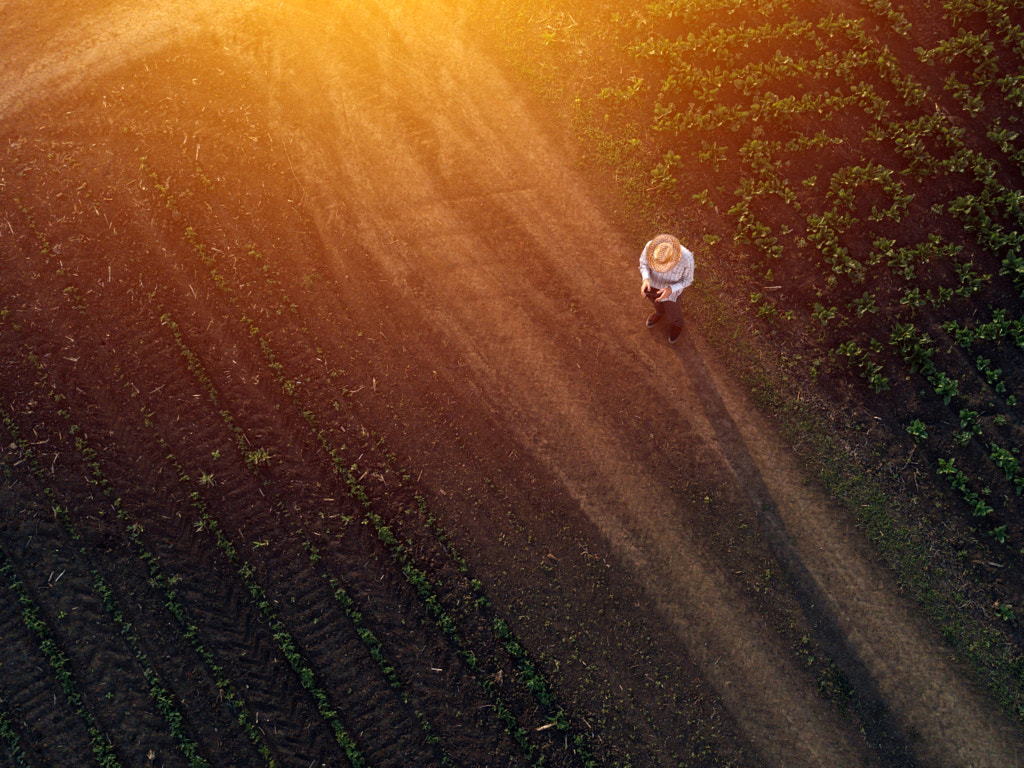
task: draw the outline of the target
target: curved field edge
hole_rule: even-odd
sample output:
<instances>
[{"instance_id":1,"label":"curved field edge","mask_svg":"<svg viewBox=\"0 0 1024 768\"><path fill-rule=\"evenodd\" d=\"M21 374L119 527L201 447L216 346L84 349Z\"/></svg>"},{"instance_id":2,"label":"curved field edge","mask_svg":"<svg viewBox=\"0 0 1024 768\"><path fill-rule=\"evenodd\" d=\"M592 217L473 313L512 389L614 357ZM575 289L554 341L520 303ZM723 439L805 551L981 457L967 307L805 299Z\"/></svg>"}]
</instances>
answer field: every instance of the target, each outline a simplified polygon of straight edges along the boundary
<instances>
[{"instance_id":1,"label":"curved field edge","mask_svg":"<svg viewBox=\"0 0 1024 768\"><path fill-rule=\"evenodd\" d=\"M753 297L751 280L738 280L733 264L719 260L736 218L706 214L706 200L689 201L689 194L659 194L658 179L669 170L696 194L706 183L707 169L694 161L677 157L675 167L667 167L665 134L651 130L651 115L639 109L617 109L615 104L658 76L638 66L634 47L656 36L659 23L685 38L686 27L665 19L703 13L723 35L743 27L731 20L737 4L712 0L685 8L669 1L630 11L613 2L566 2L557 7L498 1L487 4L487 23L502 40L507 60L517 76L532 85L538 99L562 113L579 147L580 167L599 181L611 178L620 227L641 244L652 231L678 231L697 252L699 279L685 299L722 367L733 373L815 477L867 535L903 586L923 607L949 646L974 669L1003 707L1016 718L1024 719L1024 656L1021 651L1020 596L995 582L1018 564L1023 550L997 544L982 530L976 537L957 509L961 501L936 474L921 481L915 443L899 423L887 422L890 406L879 407L887 393L871 391L856 373L835 362L825 362L826 375L808 374L806 363L814 354L784 336ZM930 28L957 3L935 4L911 13L895 2L835 3L833 14L876 24L882 38L905 37L914 24ZM753 3L749 16L776 14L782 6L801 19L801 4ZM997 3L976 3L962 13L978 13ZM737 242L753 262L757 248ZM906 476L908 465L914 472L913 486ZM820 7L806 18L819 20Z\"/></svg>"}]
</instances>

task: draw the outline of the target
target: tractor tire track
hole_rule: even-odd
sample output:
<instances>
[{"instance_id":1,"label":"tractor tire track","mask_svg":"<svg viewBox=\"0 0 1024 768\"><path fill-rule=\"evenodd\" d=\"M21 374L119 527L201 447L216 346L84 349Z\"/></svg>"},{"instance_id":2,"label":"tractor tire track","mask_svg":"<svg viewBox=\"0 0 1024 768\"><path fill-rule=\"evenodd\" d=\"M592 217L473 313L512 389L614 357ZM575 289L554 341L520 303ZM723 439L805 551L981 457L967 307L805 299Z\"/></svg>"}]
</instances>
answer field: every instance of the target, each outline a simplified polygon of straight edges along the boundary
<instances>
[{"instance_id":1,"label":"tractor tire track","mask_svg":"<svg viewBox=\"0 0 1024 768\"><path fill-rule=\"evenodd\" d=\"M68 705L57 681L50 670L49 662L39 649L38 641L25 626L16 597L5 585L0 592L0 630L5 638L4 663L30 672L17 677L17 685L13 675L8 675L0 689L4 708L32 765L73 765L80 756L90 752L88 729ZM40 507L30 489L34 483L18 473L5 478L2 490L2 507L22 516L35 533L43 518L51 516L50 512ZM2 537L6 545L11 539L11 526L5 515ZM11 439L5 429L1 434L6 442Z\"/></svg>"},{"instance_id":2,"label":"tractor tire track","mask_svg":"<svg viewBox=\"0 0 1024 768\"><path fill-rule=\"evenodd\" d=\"M250 701L258 722L263 714L263 730L273 751L282 756L283 764L308 765L311 755L326 761L333 752L333 739L272 638L262 616L255 612L251 599L230 570L210 578L219 557L215 548L197 544L186 522L184 542L177 523L190 504L182 491L165 483L178 481L172 472L165 472L163 478L146 487L137 486L117 489L131 509L145 512L138 521L145 527L152 551L167 566L168 575L180 580L177 591L184 606L206 640L208 649L236 676L236 686ZM117 383L110 380L117 363L104 357L113 351L132 348L149 337L145 330L135 328L127 317L108 337L110 346L104 352L72 358L80 361L65 384L67 393L83 393L88 381L110 381L110 388L97 391L105 398L116 397ZM97 407L96 403L80 402L75 410L83 414L114 415L115 423L83 420L86 433L105 434L116 426L122 435L132 432L125 422L132 408ZM148 456L116 457L116 446L99 447L98 455L105 464L127 463L129 477L141 458L144 467L166 466L166 457L156 442L150 444L156 452ZM154 409L152 416L171 424L181 423L180 414L158 414ZM255 518L266 514L266 506L252 501L253 490L248 500ZM151 392L163 391L171 403L178 399L160 382L152 382ZM167 356L178 354L167 342L146 347L147 354L163 347ZM153 725L136 719L137 733L149 733ZM68 346L58 351L64 358L76 354L77 350ZM119 712L145 711L141 705L124 706ZM218 417L203 422L222 431ZM99 652L110 646L100 642L87 647ZM39 426L61 422L59 418L40 419ZM57 318L81 322L69 313L58 313ZM236 504L231 510L244 515L247 509ZM171 529L161 531L162 520L171 521ZM155 502L152 491L159 490L162 503ZM137 494L143 496L136 505L129 502ZM210 734L209 741L215 744L223 740ZM40 359L51 355L38 348ZM34 438L45 433L34 427ZM82 521L82 528L88 531L88 521ZM69 333L57 338L72 339ZM319 730L310 724L321 722ZM88 476L84 469L77 476ZM151 327L160 328L155 319ZM79 489L78 496L89 495ZM186 394L184 402L194 399ZM187 696L187 687L179 692Z\"/></svg>"},{"instance_id":3,"label":"tractor tire track","mask_svg":"<svg viewBox=\"0 0 1024 768\"><path fill-rule=\"evenodd\" d=\"M169 355L172 363L180 356L152 332L158 325L155 317L141 327L136 327L130 318L124 317L115 331L107 333L106 349L75 366L74 379L66 384L68 388L83 392L78 384L110 377L105 372L119 366L133 390L133 397L143 398L141 392L160 393L159 400L142 409L148 412L147 418L159 424L181 424L182 429L187 429L180 440L175 440L175 450L192 456L197 475L203 464L202 457L225 448L225 455L233 452L229 440L226 447L222 436L225 431L216 410L195 422L183 423L175 413L175 404L194 403L197 394L204 402L207 398L204 392L178 392L174 383L147 380L146 372L150 370L166 370ZM176 588L184 604L197 615L196 622L206 633L230 643L223 652L216 652L222 658L254 659L259 668L271 668L274 660L268 652L260 652L252 647L253 639L261 633L256 625L260 620L238 620L246 611L238 604L246 601L237 589L229 607L225 609L221 590L211 590L209 586L232 582L231 577L209 579L209 566L198 566L217 560L215 552L189 554L190 547L184 546L177 531L151 543L160 561L177 564L182 571L173 575L179 580ZM420 738L417 730L410 732L409 728L381 717L390 708L382 706L381 694L368 693L360 686L360 695L370 697L369 703L363 706L360 718L367 726L359 731L370 741L383 745L388 752L399 751L404 761L418 750L403 748L402 744L411 744ZM226 484L223 501L216 501L218 493L208 492L216 507L230 510L231 527L244 526L246 521L273 519L280 514L255 485L257 478L250 476L250 483L241 486ZM275 558L263 557L263 569L274 576L271 594L280 593L282 598L274 602L287 607L291 601L302 595L309 583L293 565L304 560L301 551L293 550L289 554L281 553ZM253 395L237 376L217 374L213 382L219 394L217 406L230 412L245 413L252 402L275 400L273 377L265 376L262 394ZM241 415L238 420L244 433L252 436L253 443L269 446L275 455L289 456L295 447L296 436L287 437L280 430L280 424L259 426L263 418L258 413L253 420ZM89 428L103 434L115 426L118 434L127 434L133 431L127 424L132 408L129 400L126 407L107 402L102 410L93 404L83 403L80 409L84 412L96 411L115 415L116 422L90 423ZM173 515L162 514L143 498L133 503L132 499L144 488L140 486L119 489L128 508L149 506L152 517L147 517L147 536L159 536L157 521ZM373 678L373 670L350 663L342 667L352 678L348 680L332 680L331 690L352 690L355 686L355 680ZM300 479L305 471L304 458L299 456L288 459L297 463L282 474L295 482L295 487L320 487L317 476L312 475L304 481ZM323 658L339 655L352 661L361 656L359 646L351 645L346 649L336 636L332 636L333 647L325 649ZM145 466L160 466L162 457L157 450L153 455L119 459L109 455L117 451L106 450L103 459L115 464L128 461ZM451 699L435 710L481 711L486 701L467 699L462 695L463 704ZM241 353L250 348L231 347L232 364L242 361L242 370L258 369L262 365L258 357L247 358ZM335 610L333 602L322 589L314 607L305 609L318 618ZM379 594L366 599L384 605L388 611L394 611L396 604L403 605L418 602L413 595L397 601L393 598L381 598ZM473 734L462 737L460 742L478 752L481 748L480 717L476 717ZM209 337L211 326L203 317L191 318L190 325L203 326L204 330L189 331L197 338ZM128 365L123 357L119 363L104 358L112 350L128 349L135 347ZM307 722L315 717L310 713L292 712L279 719L294 723ZM206 357L216 357L229 347L214 343L208 347L200 343ZM297 507L313 508L317 504L311 499L305 505L299 492L289 495ZM211 368L225 373L238 369L225 363L214 362ZM172 488L164 488L158 495L171 501L179 496ZM266 713L274 708L265 699L263 708L257 703L253 706L264 713L264 722L269 722ZM496 756L516 749L507 744L495 752L495 764L505 763ZM410 620L401 619L401 623L417 626L423 623L425 616L415 616ZM447 671L462 666L453 659L441 667ZM75 348L66 346L59 352L67 357L76 353ZM285 754L299 750L295 744L290 744L281 749ZM345 496L339 486L322 492ZM220 329L213 329L213 338L231 335ZM288 444L277 451L274 440L286 440ZM360 548L362 555L359 569L364 568L366 546ZM271 471L266 477L270 488L276 487ZM273 689L279 694L281 685L263 685L263 689ZM151 271L148 276L157 284L161 283L159 276ZM179 497L176 503L179 509L187 507L187 502ZM461 683L452 687L458 691L473 687ZM290 571L296 571L294 582L283 577ZM116 382L110 382L106 395L117 389ZM499 733L502 729L493 722L488 728ZM277 734L277 719L272 717L269 721ZM235 474L248 475L245 469L236 468ZM166 503L168 512L174 508L174 502ZM191 577L193 573L204 573L201 579ZM423 648L422 638L417 638L415 644ZM430 764L428 759L420 759L417 764ZM348 624L347 620L337 617L341 625ZM187 565L190 559L197 564L194 568ZM271 438L275 425L279 434ZM132 439L133 445L146 442ZM435 664L440 663L436 654L433 658ZM203 429L209 430L209 436L204 436ZM252 686L242 683L246 691ZM271 441L257 443L266 437ZM152 494L154 487L150 487L147 493ZM337 622L327 622L337 628ZM302 430L296 425L296 433Z\"/></svg>"}]
</instances>

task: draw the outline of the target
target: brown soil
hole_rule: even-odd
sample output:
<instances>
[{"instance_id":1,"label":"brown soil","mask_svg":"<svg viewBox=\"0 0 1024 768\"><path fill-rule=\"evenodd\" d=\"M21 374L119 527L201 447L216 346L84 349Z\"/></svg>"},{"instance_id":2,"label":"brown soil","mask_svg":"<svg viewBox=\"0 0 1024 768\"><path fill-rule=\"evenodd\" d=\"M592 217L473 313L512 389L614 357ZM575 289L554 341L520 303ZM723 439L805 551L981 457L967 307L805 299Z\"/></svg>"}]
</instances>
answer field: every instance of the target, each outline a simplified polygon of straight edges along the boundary
<instances>
[{"instance_id":1,"label":"brown soil","mask_svg":"<svg viewBox=\"0 0 1024 768\"><path fill-rule=\"evenodd\" d=\"M108 742L121 765L189 765L189 743L209 765L585 765L1018 765L1024 738L957 663L842 511L821 491L714 356L695 315L677 346L644 325L636 261L641 246L616 227L603 194L578 173L567 137L509 81L463 3L74 2L52 7L9 0L0 4L0 264L2 453L0 622L6 651L0 694L8 764L87 765ZM154 674L184 720L177 737L152 692ZM59 683L67 669L82 704Z\"/></svg>"}]
</instances>

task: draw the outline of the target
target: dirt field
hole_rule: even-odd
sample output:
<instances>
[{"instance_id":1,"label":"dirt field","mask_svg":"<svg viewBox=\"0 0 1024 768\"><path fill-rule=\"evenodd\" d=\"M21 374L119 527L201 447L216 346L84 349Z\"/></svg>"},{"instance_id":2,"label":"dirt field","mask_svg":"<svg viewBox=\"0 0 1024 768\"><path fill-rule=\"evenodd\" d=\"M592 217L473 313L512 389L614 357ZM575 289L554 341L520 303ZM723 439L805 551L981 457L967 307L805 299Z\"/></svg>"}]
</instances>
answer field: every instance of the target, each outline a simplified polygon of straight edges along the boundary
<instances>
[{"instance_id":1,"label":"dirt field","mask_svg":"<svg viewBox=\"0 0 1024 768\"><path fill-rule=\"evenodd\" d=\"M564 132L511 81L463 0L384 2L74 2L56 5L0 0L0 448L0 622L5 649L0 696L3 765L746 766L1015 766L1024 761L1024 737L958 664L851 523L812 481L706 345L697 315L674 347L662 328L646 329L636 261L643 244L616 228L607 193L580 176Z\"/></svg>"}]
</instances>

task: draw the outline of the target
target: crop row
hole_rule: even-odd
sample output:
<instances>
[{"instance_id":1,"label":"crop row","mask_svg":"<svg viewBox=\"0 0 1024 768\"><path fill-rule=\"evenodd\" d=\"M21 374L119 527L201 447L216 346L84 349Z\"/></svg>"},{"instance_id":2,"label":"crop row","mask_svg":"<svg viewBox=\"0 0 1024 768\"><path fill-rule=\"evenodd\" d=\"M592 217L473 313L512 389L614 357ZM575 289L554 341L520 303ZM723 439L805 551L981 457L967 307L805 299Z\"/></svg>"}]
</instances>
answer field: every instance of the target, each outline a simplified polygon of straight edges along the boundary
<instances>
[{"instance_id":1,"label":"crop row","mask_svg":"<svg viewBox=\"0 0 1024 768\"><path fill-rule=\"evenodd\" d=\"M133 520L105 474L95 452L89 445L83 430L74 421L64 397L49 385L49 376L34 353L29 352L27 356L39 375L39 386L49 390L46 396L62 406L54 415L65 424L67 434L71 435L81 463L87 470L89 481L99 488L120 522L140 561L144 563L150 584L158 587L164 593L164 606L180 624L182 633L215 682L219 696L225 700L236 714L237 722L271 768L277 764L254 721L251 713L223 668L203 644L199 628L190 619L175 590L179 576L165 576L158 557L145 545L142 521ZM167 686L163 685L147 660L142 641L126 617L111 586L95 566L90 566L94 588L141 665L151 693L168 721L191 765L209 764L199 753L195 742L186 734L183 719ZM20 435L20 430L12 417L5 412L4 423L41 486L44 495L69 538L84 559L90 558L90 549L82 543L83 537L68 511L73 505L61 501L59 493L47 484L51 479L30 445Z\"/></svg>"},{"instance_id":2,"label":"crop row","mask_svg":"<svg viewBox=\"0 0 1024 768\"><path fill-rule=\"evenodd\" d=\"M253 579L255 569L241 558L237 547L228 539L218 521L211 515L199 491L204 481L200 477L199 486L188 488L187 495L190 505L197 514L196 531L209 533L215 539L216 545L242 578L257 605L264 614L285 657L317 703L319 709L334 731L353 765L365 764L352 739L340 724L340 720L326 702L326 694L315 682L312 670L299 653L290 634L276 617L263 590ZM140 533L143 529L141 520L128 524L127 530L133 540L140 548L141 557L150 565L152 577L164 586L174 582L159 574L156 559L141 548ZM186 635L196 643L200 642L196 625L188 620L183 608L176 600L173 589L168 588L168 607L181 623ZM177 461L166 442L156 436L155 441L165 452L165 460L174 467L175 475L183 484L190 483L190 478ZM106 490L108 486L93 452L80 444L84 459L89 465L95 481ZM360 637L370 645L370 655L378 659L384 669L390 668L387 661L380 658L379 642L375 644L366 632L359 632ZM196 377L207 386L211 386L211 382L197 365L197 360L182 349L183 353L193 366ZM255 473L262 461L252 459L255 452L265 457L266 451L245 451L246 460ZM233 699L230 682L220 677L219 687ZM149 428L153 428L152 413L143 409L140 416ZM120 516L127 521L128 515L117 499L114 504ZM81 429L71 425L70 431L76 434L81 444ZM165 315L162 321L176 331L173 321ZM131 382L125 381L125 388L131 392L138 392ZM274 758L264 751L270 765L275 763ZM358 615L349 604L348 611L353 618ZM421 725L429 730L429 724L421 716ZM237 427L232 432L245 442ZM216 391L210 391L211 397L217 401ZM228 424L233 427L233 422L228 417ZM251 735L259 733L250 729ZM226 418L230 415L222 411Z\"/></svg>"},{"instance_id":3,"label":"crop row","mask_svg":"<svg viewBox=\"0 0 1024 768\"><path fill-rule=\"evenodd\" d=\"M82 543L83 537L69 511L74 506L61 501L56 490L47 486L46 472L36 457L32 448L20 435L18 426L10 415L4 413L4 423L42 488L42 492L73 546L71 550L80 552L81 567L88 572L92 589L134 657L157 708L168 724L170 731L190 766L201 766L210 764L200 753L198 745L188 733L183 716L173 695L150 662L143 641L122 608L111 584L90 561L90 549ZM38 387L45 392L45 400L59 406L55 413L58 420L63 421L90 483L100 490L106 504L115 512L140 559L147 566L150 583L159 585L166 591L166 608L185 625L185 637L192 641L195 650L214 674L220 694L237 709L239 723L267 759L270 766L274 763L230 682L199 642L195 626L187 623L184 611L169 585L174 581L163 578L157 558L146 547L141 535L142 524L129 522L129 516L104 473L96 452L89 445L83 430L74 422L65 397L53 388L49 374L36 354L30 351L25 355L37 374Z\"/></svg>"},{"instance_id":4,"label":"crop row","mask_svg":"<svg viewBox=\"0 0 1024 768\"><path fill-rule=\"evenodd\" d=\"M110 742L84 701L77 681L68 658L54 640L50 628L42 617L38 607L5 554L0 552L0 571L4 576L7 586L17 599L25 625L36 636L41 650L50 664L64 696L74 712L84 721L88 730L93 754L99 765L105 768L112 768L121 764Z\"/></svg>"},{"instance_id":5,"label":"crop row","mask_svg":"<svg viewBox=\"0 0 1024 768\"><path fill-rule=\"evenodd\" d=\"M559 733L568 731L568 722L547 684L507 624L496 617L480 582L470 577L468 567L418 498L407 518L423 520L421 539L428 535L475 597L472 603L479 616L454 618L437 588L405 547L382 517L374 512L369 494L360 486L361 471L355 461L342 458L347 447L333 443L330 429L323 427L313 408L297 395L308 382L290 378L267 337L236 300L228 277L213 263L194 229L186 225L182 235L229 306L236 309L242 337L251 339L286 402L290 401L354 500L366 508L366 521L371 523L394 560L465 663L471 667L497 716L533 763L546 760L504 703L505 694L488 677L503 664L497 659L476 659L479 653L455 627L467 619L485 628L519 673L505 679L522 681L523 689L551 713L550 725ZM231 438L222 450L237 451L263 491L274 495L271 445L250 442L250 434L236 422L230 397L224 397L182 328L168 311L156 310L155 315L190 374L209 399ZM152 431L150 442L162 447L164 460L183 487L178 493L187 500L196 518L196 533L212 533L220 550L249 589L253 602L263 610L271 605L253 578L258 569L242 560L230 560L239 553L238 545L221 536L223 529L202 499L216 482L213 473L186 471L174 456L170 444L155 431L160 421L160 404L138 405L141 427ZM165 590L167 606L201 657L204 647L197 624L188 617L188 608L177 602L176 576L164 576L158 556L147 553L141 537L147 525L118 500L115 507L143 562L150 568L152 582ZM364 615L336 572L326 566L322 575L390 687L401 689L402 680L396 665L386 657L387 642L367 627ZM286 629L264 612L285 657L292 662L299 680L316 683L311 665L304 664ZM97 486L105 490L109 487L96 452L85 443L84 430L70 422L66 428L77 436L81 456ZM244 714L247 707L213 655L204 658L209 675L221 678L221 690ZM141 395L132 372L121 369L118 375L128 401ZM414 712L429 744L441 744L426 714L418 709ZM275 285L262 256L250 250L250 263L259 265L269 291ZM86 317L97 311L79 295L62 292L65 302L73 300ZM323 553L306 538L307 552L311 564L326 562ZM573 736L579 760L590 765L583 736ZM280 497L274 505L275 515L285 519L289 509ZM452 764L444 748L438 746L441 764ZM162 290L148 291L146 302L155 302ZM156 189L176 206L164 183ZM274 755L262 747L265 762L274 765ZM180 216L180 208L165 205L169 211ZM326 721L332 720L330 710L321 710ZM350 752L350 761L359 765L355 752ZM282 297L280 307L290 306L287 297ZM310 695L322 703L314 687ZM296 527L302 522L296 518L289 523ZM258 736L250 735L259 750ZM189 474L200 478L194 484Z\"/></svg>"},{"instance_id":6,"label":"crop row","mask_svg":"<svg viewBox=\"0 0 1024 768\"><path fill-rule=\"evenodd\" d=\"M543 760L542 754L530 743L525 731L506 706L499 691L487 677L475 653L467 647L453 617L443 605L422 568L416 564L380 514L373 511L373 503L358 479L360 471L357 463L347 461L343 456L347 446L334 444L311 405L303 401L300 385L290 377L267 337L247 312L239 309L239 320L249 336L255 340L266 365L286 398L290 400L328 459L332 470L344 481L352 498L363 507L365 517L391 552L396 564L419 595L442 631L454 645L492 702L495 713L531 761ZM500 643L514 660L519 669L518 678L543 707L553 713L551 723L560 731L568 730L569 725L564 713L557 706L549 687L506 624L495 618L493 628ZM229 282L223 278L214 259L193 228L186 226L185 234L194 252L206 267L217 288L232 306L237 302ZM278 304L277 315L285 311L295 313L295 305L284 292L279 281L271 275L267 263L259 253L250 248L250 257L260 265L257 274L263 276L269 295L275 297ZM464 559L456 553L433 518L429 530L459 574L468 578L468 569ZM469 585L477 597L471 603L480 610L492 612L480 581L469 579ZM174 330L176 340L191 369L196 370L195 356L188 352L178 331ZM590 761L584 737L577 735L574 739L577 752L585 764ZM309 348L321 351L320 345L313 338ZM420 498L414 506L423 514L423 502ZM164 184L158 187L165 196L170 194ZM273 311L274 307L263 303L264 311ZM309 330L303 325L300 330L310 336Z\"/></svg>"},{"instance_id":7,"label":"crop row","mask_svg":"<svg viewBox=\"0 0 1024 768\"><path fill-rule=\"evenodd\" d=\"M67 432L71 435L94 484L101 489L125 524L127 533L137 548L140 558L149 566L151 581L164 587L167 594L167 607L181 623L185 636L192 641L198 655L204 659L214 674L220 693L238 709L240 723L254 741L260 741L259 730L253 727L252 722L234 687L223 674L223 669L202 646L196 625L188 619L185 610L177 600L173 586L177 577L164 578L156 557L146 550L141 538L144 520L129 521L129 515L119 499L114 497L110 482L106 479L95 451L86 444L82 429L73 423L68 423ZM321 713L329 724L353 765L364 764L353 739L340 724L340 720L326 703L326 694L315 684L313 672L297 650L291 636L274 616L261 589L251 578L252 568L242 561L235 564L272 628L274 638L280 646L282 653L316 702ZM206 511L198 490L189 489L188 500L201 513L197 529L212 532L222 552L234 562L238 554L233 544L224 537L217 523ZM111 606L115 619L121 612L114 606L109 588L98 581L105 602ZM269 765L277 764L263 743L258 747ZM36 355L29 354L45 384L47 379ZM66 420L71 419L68 408L64 406L57 413ZM63 402L63 396L58 393L50 392L56 402ZM179 471L177 476L183 483L188 481L187 475ZM158 691L161 702L167 699L165 691ZM173 455L169 453L164 460L174 462ZM142 414L144 421L152 414ZM200 760L192 760L193 764L201 764Z\"/></svg>"},{"instance_id":8,"label":"crop row","mask_svg":"<svg viewBox=\"0 0 1024 768\"><path fill-rule=\"evenodd\" d=\"M0 709L0 734L7 748L7 754L11 764L17 768L28 768L28 763L24 751L21 745L20 737L11 723L9 717L6 712ZM5 703L0 700L0 707Z\"/></svg>"}]
</instances>

